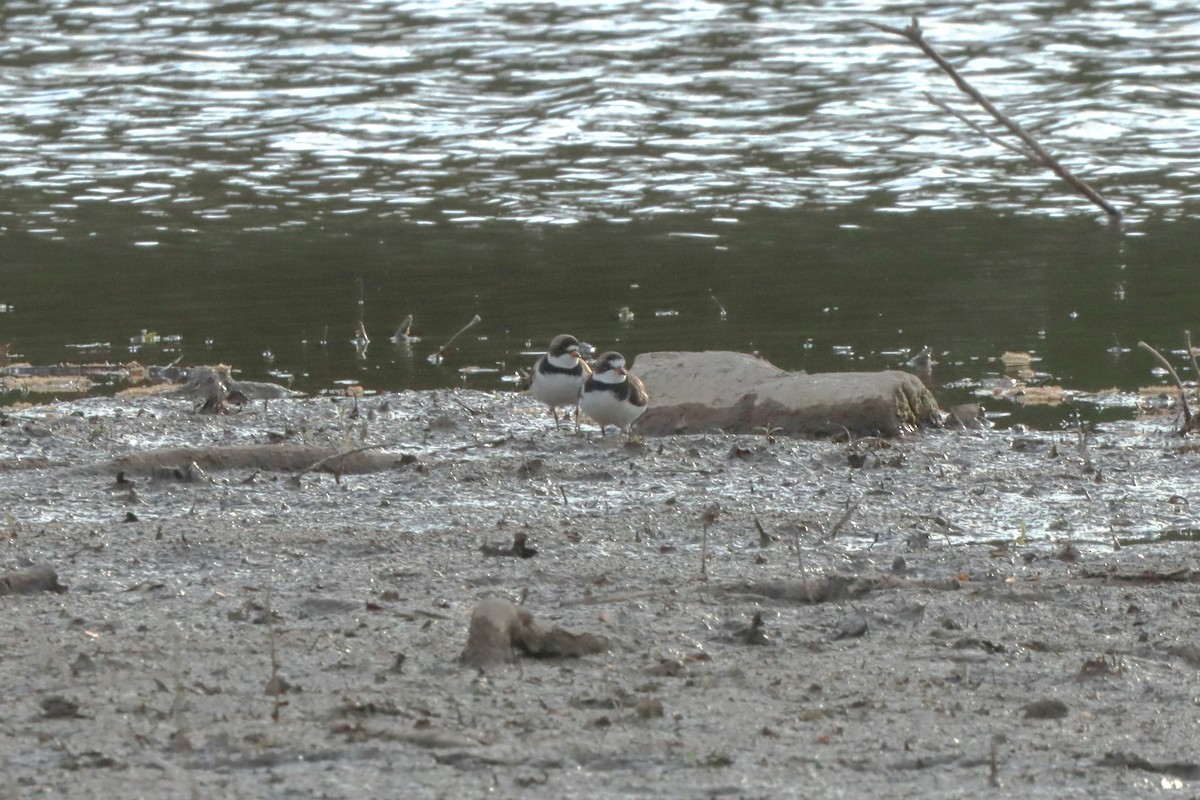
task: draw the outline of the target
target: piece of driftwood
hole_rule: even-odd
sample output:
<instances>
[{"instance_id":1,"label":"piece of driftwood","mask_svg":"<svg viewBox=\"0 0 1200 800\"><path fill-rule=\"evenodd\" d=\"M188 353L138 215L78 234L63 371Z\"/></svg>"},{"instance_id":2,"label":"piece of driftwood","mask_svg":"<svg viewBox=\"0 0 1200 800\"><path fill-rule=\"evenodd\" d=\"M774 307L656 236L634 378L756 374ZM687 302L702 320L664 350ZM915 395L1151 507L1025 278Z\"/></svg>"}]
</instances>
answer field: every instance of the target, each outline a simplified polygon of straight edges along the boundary
<instances>
[{"instance_id":1,"label":"piece of driftwood","mask_svg":"<svg viewBox=\"0 0 1200 800\"><path fill-rule=\"evenodd\" d=\"M55 570L47 564L38 564L19 569L8 571L0 575L0 596L13 595L27 595L40 593L46 591L62 594L68 592L68 587L60 584Z\"/></svg>"},{"instance_id":2,"label":"piece of driftwood","mask_svg":"<svg viewBox=\"0 0 1200 800\"><path fill-rule=\"evenodd\" d=\"M186 383L161 393L170 396L184 396L198 402L197 411L201 413L222 413L228 410L230 405L241 405L252 400L270 400L303 396L303 394L274 383L250 381L236 381L231 378L227 367L202 366L188 370Z\"/></svg>"},{"instance_id":3,"label":"piece of driftwood","mask_svg":"<svg viewBox=\"0 0 1200 800\"><path fill-rule=\"evenodd\" d=\"M646 385L652 403L635 427L637 432L654 436L720 430L730 433L753 434L764 432L820 436L852 435L857 436L892 436L924 426L933 427L941 425L941 415L934 397L915 374L899 371L806 374L787 372L754 355L722 351L699 352L659 352L640 354L634 368Z\"/></svg>"},{"instance_id":4,"label":"piece of driftwood","mask_svg":"<svg viewBox=\"0 0 1200 800\"><path fill-rule=\"evenodd\" d=\"M746 594L764 597L773 600L809 603L835 602L859 597L883 586L892 587L894 583L885 578L831 574L816 577L785 580L762 581L721 587L722 592L730 594Z\"/></svg>"},{"instance_id":5,"label":"piece of driftwood","mask_svg":"<svg viewBox=\"0 0 1200 800\"><path fill-rule=\"evenodd\" d=\"M317 470L338 474L364 474L403 467L416 463L416 458L410 454L362 450L346 451L328 446L272 444L197 447L174 447L136 452L90 468L94 471L114 473L121 471L131 474L145 473L154 474L162 468L187 470L193 464L206 471L236 469L253 469L271 472L303 473Z\"/></svg>"},{"instance_id":6,"label":"piece of driftwood","mask_svg":"<svg viewBox=\"0 0 1200 800\"><path fill-rule=\"evenodd\" d=\"M867 24L879 30L902 37L913 43L951 77L958 88L972 99L1020 140L1022 146L1016 147L1005 144L953 111L951 113L985 135L990 140L1026 156L1035 162L1051 170L1076 191L1104 210L1112 220L1119 221L1122 217L1122 212L1106 200L1091 186L1076 176L1064 165L1044 148L1029 132L999 109L986 97L976 89L925 39L917 18L913 16L909 25L903 28L867 21ZM935 100L935 104L948 111L945 105Z\"/></svg>"},{"instance_id":7,"label":"piece of driftwood","mask_svg":"<svg viewBox=\"0 0 1200 800\"><path fill-rule=\"evenodd\" d=\"M46 365L16 364L0 367L0 376L13 377L39 377L43 378L62 377L93 377L105 379L120 379L132 381L145 378L145 368L136 362L124 364L104 363L77 364L63 363Z\"/></svg>"},{"instance_id":8,"label":"piece of driftwood","mask_svg":"<svg viewBox=\"0 0 1200 800\"><path fill-rule=\"evenodd\" d=\"M493 668L512 662L517 651L533 657L578 657L606 651L610 646L608 640L603 637L587 633L574 633L538 620L527 610L505 599L492 597L482 600L474 610L471 617L466 645L459 659L464 666L475 669Z\"/></svg>"},{"instance_id":9,"label":"piece of driftwood","mask_svg":"<svg viewBox=\"0 0 1200 800\"><path fill-rule=\"evenodd\" d=\"M1117 752L1106 753L1104 757L1095 762L1098 767L1113 767L1125 770L1135 769L1153 773L1169 775L1190 781L1200 780L1200 763L1192 761L1157 761L1153 762L1137 753Z\"/></svg>"}]
</instances>

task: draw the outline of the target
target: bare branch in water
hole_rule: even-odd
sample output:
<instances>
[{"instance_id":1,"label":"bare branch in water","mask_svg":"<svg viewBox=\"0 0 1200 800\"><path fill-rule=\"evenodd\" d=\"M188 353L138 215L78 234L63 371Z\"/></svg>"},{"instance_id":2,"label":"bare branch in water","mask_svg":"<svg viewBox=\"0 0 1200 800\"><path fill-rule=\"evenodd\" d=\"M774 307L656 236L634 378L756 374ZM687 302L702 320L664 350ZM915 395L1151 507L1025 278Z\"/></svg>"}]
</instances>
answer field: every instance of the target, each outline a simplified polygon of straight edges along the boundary
<instances>
[{"instance_id":1,"label":"bare branch in water","mask_svg":"<svg viewBox=\"0 0 1200 800\"><path fill-rule=\"evenodd\" d=\"M481 321L481 317L477 313L465 326L458 331L443 345L433 354L427 358L431 363L440 364L442 355L459 336Z\"/></svg>"},{"instance_id":2,"label":"bare branch in water","mask_svg":"<svg viewBox=\"0 0 1200 800\"><path fill-rule=\"evenodd\" d=\"M926 91L925 96L932 103L970 127L982 136L999 146L1031 160L1038 161L1037 156L1033 151L1015 144L1011 143L988 131L982 126Z\"/></svg>"},{"instance_id":3,"label":"bare branch in water","mask_svg":"<svg viewBox=\"0 0 1200 800\"><path fill-rule=\"evenodd\" d=\"M1005 114L961 76L955 67L951 64L931 45L925 39L917 17L913 16L908 26L901 28L868 21L864 22L881 31L906 38L918 47L945 72L949 75L961 91L965 93L1018 138L1029 151L1026 155L1055 173L1076 191L1104 210L1114 221L1121 220L1122 213L1102 197L1095 189L1079 178L1040 145L1034 137L1021 126Z\"/></svg>"}]
</instances>

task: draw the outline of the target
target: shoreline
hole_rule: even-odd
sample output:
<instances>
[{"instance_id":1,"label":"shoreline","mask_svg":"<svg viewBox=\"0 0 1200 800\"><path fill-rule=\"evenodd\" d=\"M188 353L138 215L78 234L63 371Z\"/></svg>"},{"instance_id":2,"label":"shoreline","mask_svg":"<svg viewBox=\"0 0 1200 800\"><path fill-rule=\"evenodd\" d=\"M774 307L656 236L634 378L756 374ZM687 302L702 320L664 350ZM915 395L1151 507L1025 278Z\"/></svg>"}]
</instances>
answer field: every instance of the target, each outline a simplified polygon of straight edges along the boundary
<instances>
[{"instance_id":1,"label":"shoreline","mask_svg":"<svg viewBox=\"0 0 1200 800\"><path fill-rule=\"evenodd\" d=\"M1005 786L1051 796L1128 797L1196 781L1194 684L1197 667L1196 559L1189 542L1119 543L1196 529L1197 449L1158 423L1115 423L1090 433L941 431L851 444L716 434L623 440L556 433L545 410L522 396L450 391L401 393L360 400L301 399L253 403L239 414L195 415L188 401L149 398L62 403L0 428L10 571L30 562L49 564L69 591L3 596L14 647L0 669L15 698L2 751L12 792L102 796L136 784L145 794L381 794L435 797L479 791L546 797L668 795L955 797ZM473 609L490 596L511 600L548 624L605 638L608 650L576 658L526 658L480 672L459 665ZM118 486L115 460L157 448L269 447L281 442L340 451L376 444L396 462L379 472L274 472L252 465L194 471L130 470ZM707 529L707 581L699 574L706 513L715 500L721 508ZM537 553L526 558L501 555L519 533ZM12 469L14 462L36 458L70 466ZM866 589L839 593L843 579Z\"/></svg>"}]
</instances>

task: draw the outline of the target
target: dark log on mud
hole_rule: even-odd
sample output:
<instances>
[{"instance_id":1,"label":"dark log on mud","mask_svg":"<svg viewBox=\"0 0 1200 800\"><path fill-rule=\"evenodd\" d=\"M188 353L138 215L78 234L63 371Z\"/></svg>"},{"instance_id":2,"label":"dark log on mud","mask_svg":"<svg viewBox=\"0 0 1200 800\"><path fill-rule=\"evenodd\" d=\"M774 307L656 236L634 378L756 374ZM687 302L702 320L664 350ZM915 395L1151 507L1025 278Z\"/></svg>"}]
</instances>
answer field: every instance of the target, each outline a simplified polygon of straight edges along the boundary
<instances>
[{"instance_id":1,"label":"dark log on mud","mask_svg":"<svg viewBox=\"0 0 1200 800\"><path fill-rule=\"evenodd\" d=\"M0 574L0 596L37 594L46 591L62 594L68 591L68 587L59 584L57 573L50 565L38 564Z\"/></svg>"},{"instance_id":2,"label":"dark log on mud","mask_svg":"<svg viewBox=\"0 0 1200 800\"><path fill-rule=\"evenodd\" d=\"M530 656L546 658L555 657L577 657L603 652L608 649L610 643L603 637L585 633L574 633L536 619L529 611L501 598L487 598L479 603L472 614L466 646L459 659L464 666L475 669L493 668L511 662L518 651Z\"/></svg>"},{"instance_id":3,"label":"dark log on mud","mask_svg":"<svg viewBox=\"0 0 1200 800\"><path fill-rule=\"evenodd\" d=\"M758 582L720 587L721 592L731 594L751 594L775 600L810 603L836 602L861 596L879 588L894 588L895 581L882 577L870 577L832 574L824 576L791 580Z\"/></svg>"},{"instance_id":4,"label":"dark log on mud","mask_svg":"<svg viewBox=\"0 0 1200 800\"><path fill-rule=\"evenodd\" d=\"M143 379L145 368L136 362L121 364L106 363L80 364L63 363L46 365L16 364L0 367L0 376L11 377L38 378L89 377L89 378L134 380Z\"/></svg>"},{"instance_id":5,"label":"dark log on mud","mask_svg":"<svg viewBox=\"0 0 1200 800\"><path fill-rule=\"evenodd\" d=\"M305 445L232 445L226 446L166 448L134 453L93 467L91 471L115 473L121 471L131 474L153 474L165 468L187 470L194 464L204 471L253 469L271 472L297 473L318 470L336 474L365 474L403 467L416 463L416 459L410 454L364 450L345 452L333 447Z\"/></svg>"},{"instance_id":6,"label":"dark log on mud","mask_svg":"<svg viewBox=\"0 0 1200 800\"><path fill-rule=\"evenodd\" d=\"M1091 186L1076 176L1064 165L1046 150L1030 133L1000 110L986 97L967 81L924 37L917 18L913 16L909 25L902 28L866 21L866 23L879 30L905 38L915 45L949 75L959 89L970 97L1021 141L1020 147L1013 147L999 140L936 100L935 103L986 136L990 140L1024 155L1034 162L1051 170L1076 191L1104 210L1114 222L1122 219L1122 213L1105 199Z\"/></svg>"},{"instance_id":7,"label":"dark log on mud","mask_svg":"<svg viewBox=\"0 0 1200 800\"><path fill-rule=\"evenodd\" d=\"M942 423L936 399L914 374L898 371L806 374L787 372L754 355L720 351L701 352L657 352L638 355L634 368L650 394L650 407L636 425L636 431L653 436L719 430L731 433L760 434L765 432L821 436L850 434L856 436L892 436L924 426L935 427Z\"/></svg>"}]
</instances>

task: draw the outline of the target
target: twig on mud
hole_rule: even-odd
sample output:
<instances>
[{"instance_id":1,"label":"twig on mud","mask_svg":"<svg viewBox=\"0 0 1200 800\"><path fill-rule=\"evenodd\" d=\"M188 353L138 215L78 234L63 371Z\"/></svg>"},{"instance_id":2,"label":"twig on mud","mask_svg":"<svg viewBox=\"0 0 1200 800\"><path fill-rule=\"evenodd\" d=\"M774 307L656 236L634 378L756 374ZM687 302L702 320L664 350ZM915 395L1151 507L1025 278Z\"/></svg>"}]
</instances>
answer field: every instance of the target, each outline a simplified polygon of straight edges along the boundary
<instances>
[{"instance_id":1,"label":"twig on mud","mask_svg":"<svg viewBox=\"0 0 1200 800\"><path fill-rule=\"evenodd\" d=\"M271 718L276 723L280 722L282 708L288 705L288 701L283 698L287 690L287 682L280 672L281 666L278 656L276 639L277 633L274 623L274 611L272 605L273 583L268 585L265 596L266 610L265 614L269 637L269 651L271 666L271 675L264 690L267 695L274 698Z\"/></svg>"},{"instance_id":2,"label":"twig on mud","mask_svg":"<svg viewBox=\"0 0 1200 800\"><path fill-rule=\"evenodd\" d=\"M472 416L479 416L483 411L474 408L460 399L455 394L451 394L450 399L466 411Z\"/></svg>"},{"instance_id":3,"label":"twig on mud","mask_svg":"<svg viewBox=\"0 0 1200 800\"><path fill-rule=\"evenodd\" d=\"M1080 415L1077 411L1070 419L1066 426L1074 429L1077 439L1076 448L1083 461L1083 469L1086 474L1094 469L1088 446L1088 437L1087 430Z\"/></svg>"},{"instance_id":4,"label":"twig on mud","mask_svg":"<svg viewBox=\"0 0 1200 800\"><path fill-rule=\"evenodd\" d=\"M793 536L793 543L797 556L798 570L807 595L808 602L813 603L815 599L813 592L812 584L805 575L805 570L803 554L801 549L800 530L799 526L795 526Z\"/></svg>"},{"instance_id":5,"label":"twig on mud","mask_svg":"<svg viewBox=\"0 0 1200 800\"><path fill-rule=\"evenodd\" d=\"M759 535L759 548L769 548L775 539L769 534L766 531L756 515L752 515L753 522Z\"/></svg>"},{"instance_id":6,"label":"twig on mud","mask_svg":"<svg viewBox=\"0 0 1200 800\"><path fill-rule=\"evenodd\" d=\"M1001 111L989 100L962 77L953 65L948 62L936 49L925 40L917 18L913 16L909 25L899 28L870 21L864 23L881 31L905 38L917 46L945 72L949 75L959 89L966 94L1018 138L1029 151L1026 155L1036 162L1052 171L1076 191L1104 210L1113 221L1120 221L1122 213L1102 197L1095 189L1079 178L1040 145L1034 137L1021 126Z\"/></svg>"},{"instance_id":7,"label":"twig on mud","mask_svg":"<svg viewBox=\"0 0 1200 800\"><path fill-rule=\"evenodd\" d=\"M1138 346L1152 354L1164 368L1172 378L1180 393L1180 399L1184 421L1182 429L1179 431L1180 435L1188 433L1194 429L1193 418L1187 401L1185 388L1177 372L1167 359L1157 350L1143 341L1139 341Z\"/></svg>"},{"instance_id":8,"label":"twig on mud","mask_svg":"<svg viewBox=\"0 0 1200 800\"><path fill-rule=\"evenodd\" d=\"M714 501L703 510L702 517L702 536L701 565L700 574L701 580L707 581L708 577L707 575L708 531L710 526L718 521L721 509L719 503Z\"/></svg>"},{"instance_id":9,"label":"twig on mud","mask_svg":"<svg viewBox=\"0 0 1200 800\"><path fill-rule=\"evenodd\" d=\"M863 620L864 626L863 635L870 632L870 621L868 617L854 601L852 598L847 597L846 601L853 611Z\"/></svg>"},{"instance_id":10,"label":"twig on mud","mask_svg":"<svg viewBox=\"0 0 1200 800\"><path fill-rule=\"evenodd\" d=\"M852 516L860 504L861 500L856 500L851 504L849 496L846 501L846 509L844 513L838 521L832 525L826 537L826 541L832 540L838 533L850 520Z\"/></svg>"},{"instance_id":11,"label":"twig on mud","mask_svg":"<svg viewBox=\"0 0 1200 800\"><path fill-rule=\"evenodd\" d=\"M328 463L337 459L343 459L352 455L374 449L379 449L388 446L386 442L378 444L368 445L339 452L323 458L304 468L293 474L289 480L293 482L298 482L301 476L308 473L319 469Z\"/></svg>"},{"instance_id":12,"label":"twig on mud","mask_svg":"<svg viewBox=\"0 0 1200 800\"><path fill-rule=\"evenodd\" d=\"M512 437L507 435L499 438L479 441L469 444L459 445L437 452L464 452L478 448L496 447L507 443Z\"/></svg>"}]
</instances>

